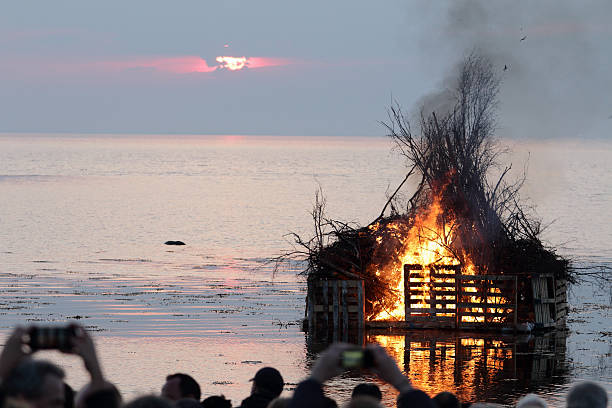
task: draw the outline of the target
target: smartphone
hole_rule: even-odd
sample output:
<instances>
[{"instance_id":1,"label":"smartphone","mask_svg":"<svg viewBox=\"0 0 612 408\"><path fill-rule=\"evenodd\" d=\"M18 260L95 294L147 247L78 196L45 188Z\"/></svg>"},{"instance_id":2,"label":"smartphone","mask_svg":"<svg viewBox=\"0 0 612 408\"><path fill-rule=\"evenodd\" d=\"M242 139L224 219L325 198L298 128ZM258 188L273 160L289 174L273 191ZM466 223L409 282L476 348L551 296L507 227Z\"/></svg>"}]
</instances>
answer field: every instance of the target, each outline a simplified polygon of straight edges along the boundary
<instances>
[{"instance_id":1,"label":"smartphone","mask_svg":"<svg viewBox=\"0 0 612 408\"><path fill-rule=\"evenodd\" d=\"M341 353L341 359L340 363L343 368L347 369L364 368L368 368L373 366L373 357L370 350L362 349L356 349L354 350L347 350Z\"/></svg>"},{"instance_id":2,"label":"smartphone","mask_svg":"<svg viewBox=\"0 0 612 408\"><path fill-rule=\"evenodd\" d=\"M55 349L67 352L72 348L72 343L71 339L77 335L77 327L73 326L41 326L34 326L29 330L24 342L34 351L48 349Z\"/></svg>"}]
</instances>

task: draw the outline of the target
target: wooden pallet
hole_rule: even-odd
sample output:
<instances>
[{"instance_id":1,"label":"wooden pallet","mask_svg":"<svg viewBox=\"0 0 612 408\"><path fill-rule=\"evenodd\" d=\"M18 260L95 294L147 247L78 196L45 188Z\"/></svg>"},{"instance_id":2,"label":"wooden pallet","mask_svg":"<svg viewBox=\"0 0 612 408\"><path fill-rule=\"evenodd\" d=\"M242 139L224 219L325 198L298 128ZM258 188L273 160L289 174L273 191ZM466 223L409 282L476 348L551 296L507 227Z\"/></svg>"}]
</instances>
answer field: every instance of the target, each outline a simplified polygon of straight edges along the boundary
<instances>
[{"instance_id":1,"label":"wooden pallet","mask_svg":"<svg viewBox=\"0 0 612 408\"><path fill-rule=\"evenodd\" d=\"M406 298L405 305L405 319L408 327L421 328L440 328L471 329L517 327L517 277L501 275L462 275L460 265L439 265L426 269L419 265L404 265L404 282Z\"/></svg>"},{"instance_id":2,"label":"wooden pallet","mask_svg":"<svg viewBox=\"0 0 612 408\"><path fill-rule=\"evenodd\" d=\"M349 336L349 332L363 330L365 326L365 320L364 316L365 310L364 284L362 280L331 280L327 281L308 281L307 310L308 331L313 334L327 336L337 341L341 337L344 341Z\"/></svg>"}]
</instances>

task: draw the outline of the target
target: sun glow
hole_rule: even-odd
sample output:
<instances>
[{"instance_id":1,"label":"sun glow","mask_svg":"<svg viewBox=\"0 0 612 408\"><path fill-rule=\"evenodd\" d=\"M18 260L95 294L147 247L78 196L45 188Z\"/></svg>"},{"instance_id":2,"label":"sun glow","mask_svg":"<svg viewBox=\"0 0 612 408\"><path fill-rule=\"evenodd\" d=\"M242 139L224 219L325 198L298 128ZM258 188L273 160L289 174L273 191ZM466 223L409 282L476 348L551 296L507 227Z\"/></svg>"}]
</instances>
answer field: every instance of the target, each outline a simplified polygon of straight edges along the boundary
<instances>
[{"instance_id":1,"label":"sun glow","mask_svg":"<svg viewBox=\"0 0 612 408\"><path fill-rule=\"evenodd\" d=\"M216 60L221 68L227 69L233 71L242 69L247 65L248 61L246 57L217 56Z\"/></svg>"}]
</instances>

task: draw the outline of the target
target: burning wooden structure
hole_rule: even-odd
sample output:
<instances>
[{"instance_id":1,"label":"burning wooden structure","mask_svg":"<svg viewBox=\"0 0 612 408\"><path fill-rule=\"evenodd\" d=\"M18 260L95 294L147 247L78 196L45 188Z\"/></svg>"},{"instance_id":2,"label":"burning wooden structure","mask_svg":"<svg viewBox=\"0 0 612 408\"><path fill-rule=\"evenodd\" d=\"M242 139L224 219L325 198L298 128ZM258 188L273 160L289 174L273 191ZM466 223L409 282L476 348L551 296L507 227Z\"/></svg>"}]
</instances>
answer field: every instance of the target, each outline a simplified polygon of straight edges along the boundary
<instances>
[{"instance_id":1,"label":"burning wooden structure","mask_svg":"<svg viewBox=\"0 0 612 408\"><path fill-rule=\"evenodd\" d=\"M315 309L319 306L325 320L335 319L335 304L331 304L323 287L343 287L342 281L363 281L363 293L352 297L363 299L363 321L357 319L357 325L405 327L471 329L489 329L552 328L563 322L566 311L566 284L573 279L570 262L540 241L541 223L528 213L529 206L522 205L518 192L526 176L511 183L506 180L512 165L499 167L499 158L503 151L496 143L494 136L499 79L490 61L476 54L470 54L461 65L455 79L456 87L443 95L447 99L443 109L422 106L418 133L396 105L390 108L390 122L386 127L396 148L409 164L405 179L388 199L379 216L367 226L361 227L328 218L324 214L325 201L319 194L312 212L315 234L309 240L293 234L297 248L283 256L306 261L309 290L310 327L318 327ZM416 177L416 191L407 196L403 190L407 180ZM350 327L351 315L347 306L345 315Z\"/></svg>"},{"instance_id":2,"label":"burning wooden structure","mask_svg":"<svg viewBox=\"0 0 612 408\"><path fill-rule=\"evenodd\" d=\"M307 327L315 336L344 341L362 337L365 329L447 329L503 331L526 331L564 328L567 314L567 285L565 280L555 278L553 274L539 274L528 277L504 275L464 275L458 265L424 268L420 265L404 265L404 318L400 320L366 320L364 282L357 280L323 280L309 283L307 299ZM531 287L531 298L526 303L519 287Z\"/></svg>"}]
</instances>

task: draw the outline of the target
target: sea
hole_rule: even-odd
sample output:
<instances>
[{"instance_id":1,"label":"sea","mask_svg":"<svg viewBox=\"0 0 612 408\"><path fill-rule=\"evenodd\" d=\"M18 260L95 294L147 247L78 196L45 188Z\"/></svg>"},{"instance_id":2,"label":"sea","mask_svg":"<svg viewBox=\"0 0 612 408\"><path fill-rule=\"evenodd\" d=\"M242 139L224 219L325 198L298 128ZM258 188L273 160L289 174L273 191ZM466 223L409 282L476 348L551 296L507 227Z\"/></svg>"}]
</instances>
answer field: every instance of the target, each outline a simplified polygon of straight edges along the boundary
<instances>
[{"instance_id":1,"label":"sea","mask_svg":"<svg viewBox=\"0 0 612 408\"><path fill-rule=\"evenodd\" d=\"M301 326L305 308L306 285L300 263L276 265L269 260L293 248L292 232L308 238L313 232L311 212L317 190L323 191L328 216L363 226L375 219L406 171L406 162L386 137L320 137L82 134L0 134L0 344L16 325L62 325L69 321L79 322L93 334L105 376L119 387L125 399L159 392L167 374L185 371L200 382L204 396L223 394L237 406L250 393L250 380L260 367L273 366L280 370L285 380L285 396L306 376L322 345L313 343ZM365 342L383 344L416 386L433 395L441 391L452 391L465 401L487 401L509 406L529 391L539 394L553 407L562 407L569 387L580 380L595 380L612 392L612 286L597 275L611 276L612 261L612 142L604 140L500 140L509 153L500 157L500 167L512 163L512 177L528 176L520 194L529 209L543 221L545 243L572 260L584 277L569 290L570 311L566 331L523 335L444 332L366 333ZM393 407L397 393L370 373L349 371L329 382L326 389L340 404L348 399L353 387L364 380L378 383L384 391L384 403ZM75 389L87 383L87 374L79 357L43 350L36 355L64 366L68 381ZM184 246L165 246L168 240L183 240Z\"/></svg>"}]
</instances>

